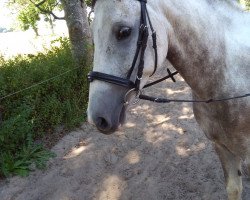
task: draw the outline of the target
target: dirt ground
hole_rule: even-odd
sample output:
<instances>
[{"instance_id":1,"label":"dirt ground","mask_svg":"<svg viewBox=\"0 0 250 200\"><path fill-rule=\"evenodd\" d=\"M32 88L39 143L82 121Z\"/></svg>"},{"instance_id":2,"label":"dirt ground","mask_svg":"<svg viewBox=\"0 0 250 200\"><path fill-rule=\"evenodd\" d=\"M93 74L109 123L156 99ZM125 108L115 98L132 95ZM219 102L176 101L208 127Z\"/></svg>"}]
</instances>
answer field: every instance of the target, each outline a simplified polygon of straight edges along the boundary
<instances>
[{"instance_id":1,"label":"dirt ground","mask_svg":"<svg viewBox=\"0 0 250 200\"><path fill-rule=\"evenodd\" d=\"M211 143L204 135L194 120L191 105L186 103L178 104L156 104L143 101L129 109L127 124L118 132L110 136L101 135L92 125L85 123L77 130L68 134L57 144L52 149L58 156L50 161L48 169L44 171L35 171L27 178L14 177L0 183L0 200L7 200L227 200L222 169ZM182 79L178 77L178 82L174 84L168 81L147 90L146 93L174 98L191 98L190 90ZM244 187L243 200L250 199L250 188Z\"/></svg>"}]
</instances>

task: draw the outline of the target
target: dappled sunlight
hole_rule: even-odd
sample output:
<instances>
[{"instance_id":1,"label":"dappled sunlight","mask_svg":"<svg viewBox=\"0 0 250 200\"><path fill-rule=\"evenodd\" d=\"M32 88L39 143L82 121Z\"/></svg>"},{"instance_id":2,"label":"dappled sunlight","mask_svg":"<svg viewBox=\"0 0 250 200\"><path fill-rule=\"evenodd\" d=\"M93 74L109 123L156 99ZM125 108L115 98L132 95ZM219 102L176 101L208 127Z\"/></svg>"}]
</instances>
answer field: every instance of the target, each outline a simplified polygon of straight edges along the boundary
<instances>
[{"instance_id":1,"label":"dappled sunlight","mask_svg":"<svg viewBox=\"0 0 250 200\"><path fill-rule=\"evenodd\" d=\"M175 131L177 133L181 135L185 134L185 130L184 132L183 128L176 127L176 126L172 124L166 123L167 124L162 124L162 128L166 129L167 130Z\"/></svg>"},{"instance_id":2,"label":"dappled sunlight","mask_svg":"<svg viewBox=\"0 0 250 200\"><path fill-rule=\"evenodd\" d=\"M91 145L87 145L85 142L80 142L80 143L71 149L63 158L64 159L69 159L74 158L82 154L80 153L84 153L83 152L91 147Z\"/></svg>"},{"instance_id":3,"label":"dappled sunlight","mask_svg":"<svg viewBox=\"0 0 250 200\"><path fill-rule=\"evenodd\" d=\"M145 138L148 143L152 143L155 144L165 142L169 140L170 138L171 140L171 136L168 135L163 133L164 132L158 132L160 131L155 132L152 130L150 130L146 132L145 137Z\"/></svg>"},{"instance_id":4,"label":"dappled sunlight","mask_svg":"<svg viewBox=\"0 0 250 200\"><path fill-rule=\"evenodd\" d=\"M103 200L119 200L121 196L125 186L126 186L125 182L121 180L118 176L114 175L111 175L103 181L101 192L98 199Z\"/></svg>"},{"instance_id":5,"label":"dappled sunlight","mask_svg":"<svg viewBox=\"0 0 250 200\"><path fill-rule=\"evenodd\" d=\"M168 89L164 89L162 90L166 92L166 94L171 95L182 93L189 92L189 88L187 87L183 88L185 89L181 89L175 90L167 88Z\"/></svg>"},{"instance_id":6,"label":"dappled sunlight","mask_svg":"<svg viewBox=\"0 0 250 200\"><path fill-rule=\"evenodd\" d=\"M205 142L201 142L195 145L193 145L192 144L191 149L193 152L198 152L203 150L207 147L206 146Z\"/></svg>"},{"instance_id":7,"label":"dappled sunlight","mask_svg":"<svg viewBox=\"0 0 250 200\"><path fill-rule=\"evenodd\" d=\"M132 106L130 107L130 111L132 114L136 114L141 113L145 111L147 111L147 112L151 110L152 110L148 104L142 104L140 105Z\"/></svg>"},{"instance_id":8,"label":"dappled sunlight","mask_svg":"<svg viewBox=\"0 0 250 200\"><path fill-rule=\"evenodd\" d=\"M183 106L182 113L184 114L188 114L193 113L193 111L191 107L189 106L187 107L186 105L184 108Z\"/></svg>"},{"instance_id":9,"label":"dappled sunlight","mask_svg":"<svg viewBox=\"0 0 250 200\"><path fill-rule=\"evenodd\" d=\"M127 124L123 125L127 128L132 128L136 126L136 124L131 122L132 121L129 121L125 123Z\"/></svg>"},{"instance_id":10,"label":"dappled sunlight","mask_svg":"<svg viewBox=\"0 0 250 200\"><path fill-rule=\"evenodd\" d=\"M151 125L159 125L169 121L170 119L170 117L166 117L166 115L157 115L152 118L154 119Z\"/></svg>"},{"instance_id":11,"label":"dappled sunlight","mask_svg":"<svg viewBox=\"0 0 250 200\"><path fill-rule=\"evenodd\" d=\"M190 115L183 115L178 118L179 119L193 119L194 117L194 115L192 114Z\"/></svg>"},{"instance_id":12,"label":"dappled sunlight","mask_svg":"<svg viewBox=\"0 0 250 200\"><path fill-rule=\"evenodd\" d=\"M175 148L177 154L182 157L187 157L191 155L189 154L192 154L200 152L204 150L205 148L206 150L206 146L205 142L201 142L197 144L194 144L191 146L183 144L181 145L177 145Z\"/></svg>"},{"instance_id":13,"label":"dappled sunlight","mask_svg":"<svg viewBox=\"0 0 250 200\"><path fill-rule=\"evenodd\" d=\"M127 157L125 157L129 164L135 164L140 162L140 156L138 152L139 151L131 151L125 156Z\"/></svg>"},{"instance_id":14,"label":"dappled sunlight","mask_svg":"<svg viewBox=\"0 0 250 200\"><path fill-rule=\"evenodd\" d=\"M137 107L132 107L130 108L130 112L133 116L143 118L147 117L146 118L151 120L152 122L156 117L158 115L155 115L154 110L154 108L149 106L148 104L143 104L139 105L135 106Z\"/></svg>"},{"instance_id":15,"label":"dappled sunlight","mask_svg":"<svg viewBox=\"0 0 250 200\"><path fill-rule=\"evenodd\" d=\"M190 152L190 149L189 148L187 149L181 146L176 146L176 151L179 156L184 157L188 157Z\"/></svg>"},{"instance_id":16,"label":"dappled sunlight","mask_svg":"<svg viewBox=\"0 0 250 200\"><path fill-rule=\"evenodd\" d=\"M182 109L182 114L179 118L178 116L178 119L193 119L194 117L193 111L191 107L189 106L184 106Z\"/></svg>"}]
</instances>

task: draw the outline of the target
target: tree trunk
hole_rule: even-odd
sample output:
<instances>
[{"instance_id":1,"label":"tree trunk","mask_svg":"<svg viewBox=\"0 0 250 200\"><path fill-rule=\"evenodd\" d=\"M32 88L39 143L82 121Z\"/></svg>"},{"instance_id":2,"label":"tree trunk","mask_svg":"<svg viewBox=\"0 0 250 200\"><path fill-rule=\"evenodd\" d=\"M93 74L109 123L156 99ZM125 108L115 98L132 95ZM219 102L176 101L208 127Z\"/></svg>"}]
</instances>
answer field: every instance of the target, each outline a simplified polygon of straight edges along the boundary
<instances>
[{"instance_id":1,"label":"tree trunk","mask_svg":"<svg viewBox=\"0 0 250 200\"><path fill-rule=\"evenodd\" d=\"M65 18L68 28L70 41L72 45L72 53L74 58L76 62L79 66L84 67L85 65L89 65L92 60L92 50L91 46L92 43L90 31L87 14L86 7L86 6L83 0L61 0L64 10L65 14Z\"/></svg>"}]
</instances>

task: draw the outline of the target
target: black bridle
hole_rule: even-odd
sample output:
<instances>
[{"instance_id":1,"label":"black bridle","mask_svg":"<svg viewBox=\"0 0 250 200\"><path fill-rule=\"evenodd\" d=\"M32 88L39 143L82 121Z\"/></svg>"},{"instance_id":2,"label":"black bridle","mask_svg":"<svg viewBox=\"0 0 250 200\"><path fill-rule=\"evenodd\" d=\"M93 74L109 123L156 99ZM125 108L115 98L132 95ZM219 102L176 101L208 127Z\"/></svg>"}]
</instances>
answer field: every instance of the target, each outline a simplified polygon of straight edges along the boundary
<instances>
[{"instance_id":1,"label":"black bridle","mask_svg":"<svg viewBox=\"0 0 250 200\"><path fill-rule=\"evenodd\" d=\"M125 96L124 104L129 102L127 98L131 92L135 92L138 99L146 100L158 103L183 102L192 103L206 103L219 102L248 97L250 96L250 94L246 94L244 95L226 98L217 99L199 100L186 100L174 99L158 98L145 95L141 94L140 84L142 79L144 68L144 63L145 51L147 47L149 33L148 29L147 22L148 21L152 34L153 47L155 55L154 71L151 76L155 74L158 64L157 41L157 36L155 31L152 25L147 9L146 5L148 0L136 0L140 2L141 8L141 15L137 45L136 51L131 67L128 72L126 78L123 78L107 74L101 72L97 72L93 71L89 72L88 77L89 82L96 80L102 81L117 85L128 89L128 93ZM158 80L148 84L142 88L147 88L158 83L163 81L169 78L171 78L173 82L176 82L174 76L179 73L176 71L172 73L168 68L168 75ZM136 64L139 58L139 63L137 69L137 74L136 78L134 82L131 80L131 76L135 69Z\"/></svg>"},{"instance_id":2,"label":"black bridle","mask_svg":"<svg viewBox=\"0 0 250 200\"><path fill-rule=\"evenodd\" d=\"M137 0L140 1L141 7L141 16L139 29L139 33L138 37L137 46L134 58L131 67L128 72L126 78L123 78L103 73L99 72L95 72L93 71L88 74L88 78L91 83L94 80L98 80L110 83L124 87L130 89L134 89L135 91L139 91L144 69L144 63L145 51L147 47L149 32L147 23L148 21L152 34L153 47L155 56L154 70L151 75L151 76L156 72L158 63L157 42L157 38L156 33L152 25L146 6L147 0ZM131 76L135 69L136 64L138 60L139 58L139 62L137 70L137 74L135 82L131 81Z\"/></svg>"}]
</instances>

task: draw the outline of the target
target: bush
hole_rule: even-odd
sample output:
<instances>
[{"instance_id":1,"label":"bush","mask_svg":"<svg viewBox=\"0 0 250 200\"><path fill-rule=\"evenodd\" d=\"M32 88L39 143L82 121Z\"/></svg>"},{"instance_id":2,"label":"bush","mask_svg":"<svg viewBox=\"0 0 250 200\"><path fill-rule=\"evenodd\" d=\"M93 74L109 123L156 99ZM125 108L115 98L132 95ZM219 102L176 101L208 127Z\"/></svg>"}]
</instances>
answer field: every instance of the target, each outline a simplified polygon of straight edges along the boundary
<instances>
[{"instance_id":1,"label":"bush","mask_svg":"<svg viewBox=\"0 0 250 200\"><path fill-rule=\"evenodd\" d=\"M69 129L76 126L85 119L85 112L87 103L88 87L86 76L89 69L86 65L84 68L77 68L72 57L68 40L61 38L55 42L60 42L59 47L54 47L45 53L41 53L36 56L19 56L9 60L0 57L0 112L2 119L0 133L0 175L5 176L12 174L26 175L28 172L32 163L38 167L42 167L51 154L39 145L34 144L35 139L51 132L59 125L63 125ZM7 94L14 94L17 90L22 92L9 96ZM40 81L51 79L45 82ZM81 69L83 72L79 73ZM8 97L1 99L6 96Z\"/></svg>"}]
</instances>

